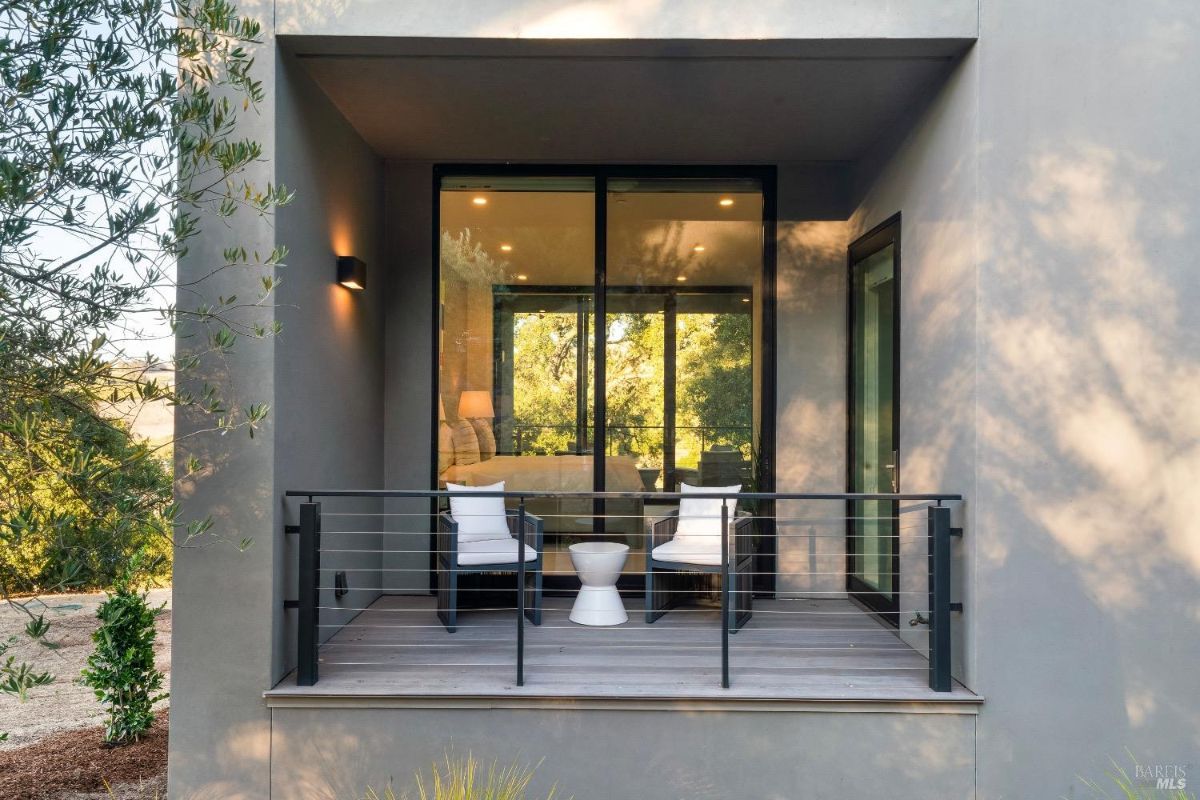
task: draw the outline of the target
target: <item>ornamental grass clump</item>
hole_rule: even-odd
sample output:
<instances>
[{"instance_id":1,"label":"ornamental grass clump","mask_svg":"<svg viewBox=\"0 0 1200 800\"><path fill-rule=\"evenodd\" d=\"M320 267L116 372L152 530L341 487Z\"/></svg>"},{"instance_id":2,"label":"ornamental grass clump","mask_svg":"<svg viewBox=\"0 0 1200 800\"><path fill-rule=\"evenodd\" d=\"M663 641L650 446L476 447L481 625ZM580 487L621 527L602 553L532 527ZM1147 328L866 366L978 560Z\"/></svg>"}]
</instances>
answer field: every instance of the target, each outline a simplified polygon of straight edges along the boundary
<instances>
[{"instance_id":1,"label":"ornamental grass clump","mask_svg":"<svg viewBox=\"0 0 1200 800\"><path fill-rule=\"evenodd\" d=\"M165 606L151 607L147 601L148 593L135 588L144 555L136 554L96 612L101 624L92 636L95 648L83 673L83 681L107 707L104 741L115 746L137 742L150 728L154 720L153 704L169 696L160 692L165 675L155 667L154 644L156 636L155 619Z\"/></svg>"},{"instance_id":2,"label":"ornamental grass clump","mask_svg":"<svg viewBox=\"0 0 1200 800\"><path fill-rule=\"evenodd\" d=\"M448 754L443 764L433 763L431 777L425 779L419 772L415 779L417 800L529 800L528 789L536 769L527 764L515 763L503 766L494 760L484 773L479 761L469 754L464 758L453 758ZM397 795L389 784L381 794L369 788L363 800L408 800L409 794ZM545 800L554 800L557 796L557 787L552 787Z\"/></svg>"}]
</instances>

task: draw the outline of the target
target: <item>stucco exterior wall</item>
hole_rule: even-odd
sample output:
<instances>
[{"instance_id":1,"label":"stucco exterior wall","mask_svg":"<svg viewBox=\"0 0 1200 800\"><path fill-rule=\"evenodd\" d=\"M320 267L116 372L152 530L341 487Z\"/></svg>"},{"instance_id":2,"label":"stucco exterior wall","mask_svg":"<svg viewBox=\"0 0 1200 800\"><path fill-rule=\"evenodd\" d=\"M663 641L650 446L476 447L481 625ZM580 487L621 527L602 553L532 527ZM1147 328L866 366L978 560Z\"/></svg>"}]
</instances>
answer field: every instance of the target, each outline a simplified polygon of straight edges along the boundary
<instances>
[{"instance_id":1,"label":"stucco exterior wall","mask_svg":"<svg viewBox=\"0 0 1200 800\"><path fill-rule=\"evenodd\" d=\"M978 71L976 55L969 53L952 70L948 80L926 106L914 109L909 119L900 120L856 167L857 205L849 222L851 241L896 214L901 213L899 460L901 491L960 493L969 500L954 512L969 534L954 544L955 599L964 602L965 613L954 618L954 675L973 687L973 572L975 540L971 499L975 496L976 398L974 333L977 319L976 294L977 119L976 102ZM927 627L908 625L917 610L927 610L928 552L924 513L905 514L900 523L900 634L915 648L927 649Z\"/></svg>"},{"instance_id":2,"label":"stucco exterior wall","mask_svg":"<svg viewBox=\"0 0 1200 800\"><path fill-rule=\"evenodd\" d=\"M973 0L910 0L904 3L877 0L843 3L811 0L596 0L587 3L574 0L475 0L386 2L382 0L279 0L275 5L276 28L280 35L302 35L475 38L688 39L815 39L974 38L977 28L977 6Z\"/></svg>"},{"instance_id":3,"label":"stucco exterior wall","mask_svg":"<svg viewBox=\"0 0 1200 800\"><path fill-rule=\"evenodd\" d=\"M1176 764L1186 768L1190 793L1200 772L1200 620L1195 599L1200 595L1200 419L1195 412L1200 391L1200 277L1194 256L1200 248L1200 151L1195 146L1200 109L1193 100L1200 67L1200 8L1181 2L1040 3L1019 0L983 3L979 61L980 192L978 370L978 485L975 514L979 537L974 620L979 687L989 698L980 723L980 797L1070 796L1075 774L1101 779L1112 758L1129 766L1126 747L1145 764Z\"/></svg>"},{"instance_id":4,"label":"stucco exterior wall","mask_svg":"<svg viewBox=\"0 0 1200 800\"><path fill-rule=\"evenodd\" d=\"M261 692L294 666L294 611L283 611L284 598L295 598L295 542L286 543L282 525L297 522L295 503L283 504L280 492L306 485L382 485L382 291L354 295L333 284L336 254L354 254L369 263L368 285L382 289L387 273L380 241L381 163L306 77L274 58L273 41L266 39L257 73L271 88L259 109L243 116L241 131L261 142L270 160L251 169L254 181L283 181L297 192L295 203L279 211L273 222L248 214L234 218L232 228L211 224L180 265L181 282L207 273L231 243L267 254L279 241L291 248L286 264L276 276L282 284L259 320L268 326L274 317L284 326L279 338L241 342L230 357L206 363L201 375L232 391L231 406L242 408L254 402L271 405L268 420L252 440L246 433L185 439L176 446L177 466L193 455L212 468L177 487L186 518L214 516L212 541L177 551L174 581L174 643L170 786L174 797L262 798L268 796L269 720ZM323 573L321 605L346 609L325 612L326 621L346 620L379 593L379 556L332 554L322 566L349 568L352 592L338 602L332 595L333 572ZM255 297L260 273L231 270L204 285L209 292ZM353 546L378 547L378 533L343 536ZM329 516L324 530L369 530ZM177 435L184 435L198 423L181 414L176 421ZM367 509L329 503L325 511ZM243 537L251 541L245 553L235 546Z\"/></svg>"},{"instance_id":5,"label":"stucco exterior wall","mask_svg":"<svg viewBox=\"0 0 1200 800\"><path fill-rule=\"evenodd\" d=\"M433 187L432 163L389 162L385 169L388 246L395 277L387 295L385 440L386 444L386 487L397 489L430 487L433 473L431 435L433 375ZM390 514L414 515L388 517L388 530L397 535L388 536L388 552L384 556L384 584L391 593L422 593L428 591L429 545L429 501L390 500L387 505Z\"/></svg>"},{"instance_id":6,"label":"stucco exterior wall","mask_svg":"<svg viewBox=\"0 0 1200 800\"><path fill-rule=\"evenodd\" d=\"M383 241L383 164L300 67L284 57L277 66L276 156L279 170L296 199L276 214L277 239L290 249L276 301L283 330L276 342L276 382L289 389L277 394L275 450L277 485L293 489L342 487L381 488L383 484L384 298L392 276ZM348 622L382 592L380 517L346 515L383 510L379 501L322 499L322 558L321 589L322 626ZM367 290L355 292L335 284L335 258L351 254L367 264ZM290 639L277 642L276 679L295 666L294 612L288 612ZM286 597L295 597L296 537L290 537L284 551ZM335 570L345 570L349 592L339 599L333 592ZM286 501L287 522L298 523L299 498ZM323 627L321 639L334 634L334 627Z\"/></svg>"},{"instance_id":7,"label":"stucco exterior wall","mask_svg":"<svg viewBox=\"0 0 1200 800\"><path fill-rule=\"evenodd\" d=\"M557 782L559 795L589 800L626 800L652 797L664 800L694 800L886 797L895 800L965 800L973 796L975 716L963 714L845 713L744 711L511 709L327 709L275 708L273 714L272 798L280 800L359 797L367 784L381 790L391 779L399 792L412 786L413 772L422 770L427 780L431 764L444 761L448 752L461 758L471 753L484 764L541 763L529 796L544 797Z\"/></svg>"},{"instance_id":8,"label":"stucco exterior wall","mask_svg":"<svg viewBox=\"0 0 1200 800\"><path fill-rule=\"evenodd\" d=\"M826 492L843 490L846 478L846 380L847 358L846 319L846 257L850 170L847 164L830 165L780 165L778 176L777 273L777 387L776 486L780 492ZM843 597L845 593L844 503L816 501L777 503L777 587L783 596Z\"/></svg>"},{"instance_id":9,"label":"stucco exterior wall","mask_svg":"<svg viewBox=\"0 0 1200 800\"><path fill-rule=\"evenodd\" d=\"M175 551L173 584L172 728L170 737L169 782L174 797L260 798L269 795L269 717L258 693L275 678L272 642L282 623L282 607L276 604L282 567L281 513L275 481L275 416L270 416L252 440L246 433L222 436L215 432L193 435L212 423L181 411L175 417L175 474L184 476L190 456L210 466L198 476L176 482L176 497L183 520L213 517L213 535ZM205 380L218 381L232 407L275 402L273 341L243 341L228 358L206 357L200 368L178 381L198 394ZM275 245L275 230L254 214L238 214L227 226L210 222L177 265L180 284L196 280L223 262L222 251L233 243L268 254ZM238 130L264 144L267 155L274 154L275 94L274 39L268 27L258 51L257 77L269 88L257 112L243 116ZM230 270L205 285L210 292L254 297L261 288L257 272ZM247 178L260 183L275 181L277 163L269 161L250 166ZM184 328L176 341L180 353L204 348L206 343ZM271 17L268 3L242 3L242 12ZM179 303L194 307L196 297L184 294ZM265 308L261 318L269 326L275 311ZM245 537L253 542L244 553L236 545Z\"/></svg>"}]
</instances>

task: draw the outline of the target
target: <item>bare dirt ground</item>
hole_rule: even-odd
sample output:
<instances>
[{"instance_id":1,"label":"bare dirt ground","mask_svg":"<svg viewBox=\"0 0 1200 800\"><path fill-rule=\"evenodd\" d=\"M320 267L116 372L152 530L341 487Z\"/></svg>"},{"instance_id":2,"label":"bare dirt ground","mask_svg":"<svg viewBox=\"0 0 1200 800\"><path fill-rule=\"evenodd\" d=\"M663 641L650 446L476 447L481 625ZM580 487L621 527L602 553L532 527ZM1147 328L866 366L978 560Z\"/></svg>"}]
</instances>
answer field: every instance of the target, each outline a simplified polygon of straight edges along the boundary
<instances>
[{"instance_id":1,"label":"bare dirt ground","mask_svg":"<svg viewBox=\"0 0 1200 800\"><path fill-rule=\"evenodd\" d=\"M14 634L18 642L7 653L55 675L55 683L31 690L29 701L23 704L8 695L0 695L0 730L9 732L9 740L0 744L0 795L9 800L20 798L45 798L49 800L87 800L110 797L109 793L78 793L90 785L99 791L101 776L117 781L113 794L118 800L165 799L166 714L158 724L156 733L134 749L122 748L112 750L98 746L104 712L90 689L79 683L79 676L92 649L91 636L97 625L95 614L104 594L52 595L43 598L44 607L30 609L44 614L51 627L46 639L60 646L52 650L26 638L23 631L28 616L0 602L0 641ZM156 589L149 592L152 605L167 604L158 618L156 650L158 667L168 675L163 688L169 692L171 636L170 589ZM3 786L3 782L32 763L41 764L38 790Z\"/></svg>"}]
</instances>

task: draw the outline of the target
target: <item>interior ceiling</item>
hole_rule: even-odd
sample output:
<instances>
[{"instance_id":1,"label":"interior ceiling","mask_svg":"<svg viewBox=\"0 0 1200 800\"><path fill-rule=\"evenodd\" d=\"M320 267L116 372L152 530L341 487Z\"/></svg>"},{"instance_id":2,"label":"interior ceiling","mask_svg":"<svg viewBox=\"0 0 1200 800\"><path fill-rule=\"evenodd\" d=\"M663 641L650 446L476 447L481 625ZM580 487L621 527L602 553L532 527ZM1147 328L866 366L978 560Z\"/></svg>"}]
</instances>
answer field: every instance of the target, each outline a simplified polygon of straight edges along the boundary
<instances>
[{"instance_id":1,"label":"interior ceiling","mask_svg":"<svg viewBox=\"0 0 1200 800\"><path fill-rule=\"evenodd\" d=\"M856 160L911 107L928 97L966 44L958 41L817 43L727 42L676 44L665 56L650 43L542 43L499 40L424 42L293 38L284 43L376 152L392 159L448 161L691 163L765 163Z\"/></svg>"},{"instance_id":2,"label":"interior ceiling","mask_svg":"<svg viewBox=\"0 0 1200 800\"><path fill-rule=\"evenodd\" d=\"M637 192L609 192L607 238L608 282L609 286L752 286L761 274L762 246L762 195L757 192ZM594 280L594 195L590 192L491 191L483 189L442 191L440 217L442 230L454 238L466 236L504 270L509 283L520 285L591 285Z\"/></svg>"}]
</instances>

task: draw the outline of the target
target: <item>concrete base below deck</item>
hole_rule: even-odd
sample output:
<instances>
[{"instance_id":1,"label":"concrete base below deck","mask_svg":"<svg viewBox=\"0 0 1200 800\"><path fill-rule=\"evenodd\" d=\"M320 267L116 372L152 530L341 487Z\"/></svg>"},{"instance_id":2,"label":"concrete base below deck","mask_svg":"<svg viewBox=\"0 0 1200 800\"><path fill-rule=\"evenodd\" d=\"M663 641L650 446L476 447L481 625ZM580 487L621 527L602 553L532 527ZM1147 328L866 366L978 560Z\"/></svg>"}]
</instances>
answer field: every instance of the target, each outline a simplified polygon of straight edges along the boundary
<instances>
[{"instance_id":1,"label":"concrete base below deck","mask_svg":"<svg viewBox=\"0 0 1200 800\"><path fill-rule=\"evenodd\" d=\"M419 771L428 779L431 764L470 754L483 764L540 763L528 797L545 798L555 783L559 796L585 800L844 800L848 798L887 798L891 800L966 800L975 796L976 716L972 713L840 713L832 711L791 710L768 713L740 710L680 711L616 709L278 708L271 708L271 798L282 800L359 798L369 785L380 791L391 780L398 796L413 796L413 774Z\"/></svg>"}]
</instances>

